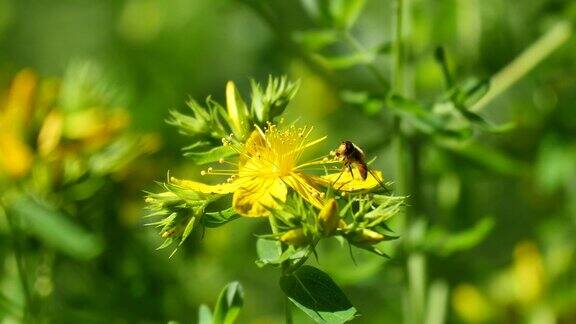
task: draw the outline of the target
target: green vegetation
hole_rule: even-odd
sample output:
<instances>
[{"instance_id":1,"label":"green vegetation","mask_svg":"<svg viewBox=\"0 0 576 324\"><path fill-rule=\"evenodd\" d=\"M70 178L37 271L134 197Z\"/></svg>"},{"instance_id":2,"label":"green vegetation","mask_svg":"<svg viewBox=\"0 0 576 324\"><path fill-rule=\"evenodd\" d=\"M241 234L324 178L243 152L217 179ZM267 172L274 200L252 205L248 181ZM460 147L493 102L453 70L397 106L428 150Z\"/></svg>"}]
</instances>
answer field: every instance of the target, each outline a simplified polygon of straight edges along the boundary
<instances>
[{"instance_id":1,"label":"green vegetation","mask_svg":"<svg viewBox=\"0 0 576 324\"><path fill-rule=\"evenodd\" d=\"M576 67L573 26L576 21L576 3L559 0L441 0L352 0L92 1L0 0L0 320L9 323L99 323L103 322L260 323L356 322L361 323L568 323L576 321L576 141L575 135ZM348 139L365 153L353 156L340 146Z\"/></svg>"}]
</instances>

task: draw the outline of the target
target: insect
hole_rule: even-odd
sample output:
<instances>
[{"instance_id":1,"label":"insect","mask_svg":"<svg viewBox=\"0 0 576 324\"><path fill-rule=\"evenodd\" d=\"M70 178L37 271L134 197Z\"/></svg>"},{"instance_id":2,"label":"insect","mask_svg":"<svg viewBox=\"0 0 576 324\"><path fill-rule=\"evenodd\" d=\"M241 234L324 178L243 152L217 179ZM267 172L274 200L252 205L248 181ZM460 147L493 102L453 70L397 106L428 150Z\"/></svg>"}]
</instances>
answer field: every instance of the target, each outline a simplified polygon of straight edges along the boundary
<instances>
[{"instance_id":1,"label":"insect","mask_svg":"<svg viewBox=\"0 0 576 324\"><path fill-rule=\"evenodd\" d=\"M368 168L367 164L364 160L365 153L356 145L350 141L346 140L341 143L334 153L337 158L341 159L344 163L344 168L348 170L353 178L354 176L352 167L356 167L362 179L362 180L366 180L369 172L375 180L380 184L382 188L388 190L379 178ZM344 171L338 176L338 177L335 181L336 184Z\"/></svg>"},{"instance_id":2,"label":"insect","mask_svg":"<svg viewBox=\"0 0 576 324\"><path fill-rule=\"evenodd\" d=\"M335 155L336 157L341 159L344 163L344 167L348 169L353 177L352 167L355 166L360 174L361 178L366 181L368 170L367 165L364 160L364 152L360 148L350 141L343 141L337 149L336 148Z\"/></svg>"}]
</instances>

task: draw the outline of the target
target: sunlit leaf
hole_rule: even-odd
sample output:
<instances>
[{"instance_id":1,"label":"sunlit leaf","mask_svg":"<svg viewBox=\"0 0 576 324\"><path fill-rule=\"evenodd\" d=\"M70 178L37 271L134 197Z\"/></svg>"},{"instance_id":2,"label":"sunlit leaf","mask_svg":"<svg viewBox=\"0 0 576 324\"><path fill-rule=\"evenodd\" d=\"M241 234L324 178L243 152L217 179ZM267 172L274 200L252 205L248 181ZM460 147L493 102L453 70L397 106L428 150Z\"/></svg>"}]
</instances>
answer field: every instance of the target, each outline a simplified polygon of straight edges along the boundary
<instances>
[{"instance_id":1,"label":"sunlit leaf","mask_svg":"<svg viewBox=\"0 0 576 324\"><path fill-rule=\"evenodd\" d=\"M229 146L218 146L207 151L201 152L188 151L183 155L196 164L200 165L208 163L215 162L222 158L226 158L238 154Z\"/></svg>"},{"instance_id":2,"label":"sunlit leaf","mask_svg":"<svg viewBox=\"0 0 576 324\"><path fill-rule=\"evenodd\" d=\"M338 34L336 31L329 29L322 29L320 30L314 30L298 32L294 33L293 38L298 43L303 47L312 52L320 50L325 47L334 43L338 40Z\"/></svg>"},{"instance_id":3,"label":"sunlit leaf","mask_svg":"<svg viewBox=\"0 0 576 324\"><path fill-rule=\"evenodd\" d=\"M205 213L202 217L202 224L209 228L213 228L221 226L240 217L236 211L232 208L228 208L228 209L220 211L214 212L209 212Z\"/></svg>"},{"instance_id":4,"label":"sunlit leaf","mask_svg":"<svg viewBox=\"0 0 576 324\"><path fill-rule=\"evenodd\" d=\"M310 317L318 323L344 323L353 319L357 312L344 293L328 275L322 271L312 266L304 265L291 274L281 277L280 281L280 285L283 291L294 304L302 310Z\"/></svg>"},{"instance_id":5,"label":"sunlit leaf","mask_svg":"<svg viewBox=\"0 0 576 324\"><path fill-rule=\"evenodd\" d=\"M425 244L430 247L433 251L443 255L449 255L455 252L468 250L473 248L483 241L494 227L494 219L486 217L482 219L472 227L466 230L458 232L452 232L448 233L444 230L440 228L432 229L428 235Z\"/></svg>"},{"instance_id":6,"label":"sunlit leaf","mask_svg":"<svg viewBox=\"0 0 576 324\"><path fill-rule=\"evenodd\" d=\"M198 320L198 324L212 324L213 322L213 317L212 313L210 309L207 305L203 304L199 306L198 314L199 318Z\"/></svg>"},{"instance_id":7,"label":"sunlit leaf","mask_svg":"<svg viewBox=\"0 0 576 324\"><path fill-rule=\"evenodd\" d=\"M219 297L214 310L213 324L232 324L236 319L243 305L243 300L244 296L243 289L242 285L238 282L231 282L222 290Z\"/></svg>"}]
</instances>

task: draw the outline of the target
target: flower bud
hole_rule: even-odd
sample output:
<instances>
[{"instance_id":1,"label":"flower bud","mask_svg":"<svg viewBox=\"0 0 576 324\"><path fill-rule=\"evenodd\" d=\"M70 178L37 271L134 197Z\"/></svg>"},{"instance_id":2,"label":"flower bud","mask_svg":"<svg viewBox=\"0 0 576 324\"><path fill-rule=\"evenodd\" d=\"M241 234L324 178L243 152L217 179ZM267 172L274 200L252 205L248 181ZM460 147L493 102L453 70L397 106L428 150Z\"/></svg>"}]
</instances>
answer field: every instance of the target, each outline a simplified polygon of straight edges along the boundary
<instances>
[{"instance_id":1,"label":"flower bud","mask_svg":"<svg viewBox=\"0 0 576 324\"><path fill-rule=\"evenodd\" d=\"M354 244L365 245L371 245L376 244L384 240L385 236L375 231L367 229L361 229L349 234L349 241Z\"/></svg>"},{"instance_id":2,"label":"flower bud","mask_svg":"<svg viewBox=\"0 0 576 324\"><path fill-rule=\"evenodd\" d=\"M337 213L338 210L336 200L332 198L326 203L320 212L318 216L318 224L319 222L321 232L325 235L331 235L335 231L338 226L340 219Z\"/></svg>"},{"instance_id":3,"label":"flower bud","mask_svg":"<svg viewBox=\"0 0 576 324\"><path fill-rule=\"evenodd\" d=\"M282 235L280 239L283 243L291 245L298 247L306 245L310 242L310 238L305 234L302 228L297 228L299 229L293 229L288 231Z\"/></svg>"}]
</instances>

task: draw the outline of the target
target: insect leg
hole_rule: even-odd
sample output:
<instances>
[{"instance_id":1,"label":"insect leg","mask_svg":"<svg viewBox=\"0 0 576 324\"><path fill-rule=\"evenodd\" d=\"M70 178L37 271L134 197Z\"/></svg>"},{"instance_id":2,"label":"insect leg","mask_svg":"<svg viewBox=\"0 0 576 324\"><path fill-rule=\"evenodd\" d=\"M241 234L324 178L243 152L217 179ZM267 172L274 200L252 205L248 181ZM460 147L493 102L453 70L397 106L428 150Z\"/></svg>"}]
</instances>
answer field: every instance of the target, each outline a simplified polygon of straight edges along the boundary
<instances>
[{"instance_id":1,"label":"insect leg","mask_svg":"<svg viewBox=\"0 0 576 324\"><path fill-rule=\"evenodd\" d=\"M370 174L379 184L384 190L385 188L386 193L391 193L390 189L388 189L382 181L378 178L374 172L368 168L369 169L367 169Z\"/></svg>"}]
</instances>

